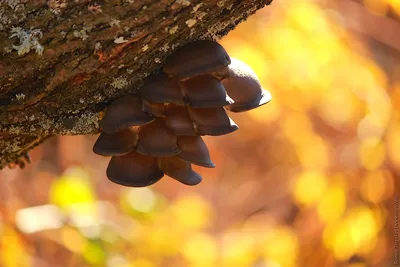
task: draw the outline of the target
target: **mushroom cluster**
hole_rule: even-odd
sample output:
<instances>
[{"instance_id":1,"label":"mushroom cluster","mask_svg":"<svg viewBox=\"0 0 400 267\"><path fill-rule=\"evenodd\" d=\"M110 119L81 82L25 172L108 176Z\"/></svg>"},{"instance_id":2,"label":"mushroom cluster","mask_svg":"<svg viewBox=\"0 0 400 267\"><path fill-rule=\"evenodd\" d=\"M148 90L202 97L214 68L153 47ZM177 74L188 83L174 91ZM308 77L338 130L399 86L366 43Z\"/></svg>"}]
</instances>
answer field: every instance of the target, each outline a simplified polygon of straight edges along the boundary
<instances>
[{"instance_id":1,"label":"mushroom cluster","mask_svg":"<svg viewBox=\"0 0 400 267\"><path fill-rule=\"evenodd\" d=\"M214 41L201 40L185 45L174 52L167 60L162 72L149 76L137 94L133 94L121 97L110 104L100 122L101 133L94 146L93 151L99 155L112 157L107 168L107 176L112 182L126 186L141 187L150 185L158 181L165 175L169 176L186 185L195 185L201 182L202 177L192 169L192 164L209 168L216 167L212 161L207 147L201 136L205 135L216 136L228 134L239 128L231 118L227 115L226 110L233 112L241 112L253 109L265 104L271 100L269 92L263 89L255 73L244 63L236 59L231 59L223 47Z\"/></svg>"}]
</instances>

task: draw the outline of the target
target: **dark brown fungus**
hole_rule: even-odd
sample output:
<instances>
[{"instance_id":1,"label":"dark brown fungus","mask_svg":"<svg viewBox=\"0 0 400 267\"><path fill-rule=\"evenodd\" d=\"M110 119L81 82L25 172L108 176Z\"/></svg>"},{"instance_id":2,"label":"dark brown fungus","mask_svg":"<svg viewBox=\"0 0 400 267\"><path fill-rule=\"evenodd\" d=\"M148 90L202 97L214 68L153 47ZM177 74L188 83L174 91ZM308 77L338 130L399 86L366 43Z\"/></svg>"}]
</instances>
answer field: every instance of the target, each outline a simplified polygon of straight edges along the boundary
<instances>
[{"instance_id":1,"label":"dark brown fungus","mask_svg":"<svg viewBox=\"0 0 400 267\"><path fill-rule=\"evenodd\" d=\"M194 107L209 108L226 106L234 103L234 101L228 96L226 91L220 80L214 77L206 75L201 75L189 79L181 83L181 85L188 101L189 106Z\"/></svg>"},{"instance_id":2,"label":"dark brown fungus","mask_svg":"<svg viewBox=\"0 0 400 267\"><path fill-rule=\"evenodd\" d=\"M145 100L143 100L143 103L144 111L153 115L153 116L160 117L165 117L165 110L166 104L162 103L150 103L149 101Z\"/></svg>"},{"instance_id":3,"label":"dark brown fungus","mask_svg":"<svg viewBox=\"0 0 400 267\"><path fill-rule=\"evenodd\" d=\"M164 120L158 117L154 122L140 127L138 145L137 143L136 151L142 154L157 157L162 157L178 155L181 151L177 145L177 136L169 129L167 127Z\"/></svg>"},{"instance_id":4,"label":"dark brown fungus","mask_svg":"<svg viewBox=\"0 0 400 267\"><path fill-rule=\"evenodd\" d=\"M162 158L158 159L160 168L165 174L178 181L184 184L189 185L197 185L202 181L202 177L197 173L193 171L190 163L181 159L177 157L170 157L166 158Z\"/></svg>"},{"instance_id":5,"label":"dark brown fungus","mask_svg":"<svg viewBox=\"0 0 400 267\"><path fill-rule=\"evenodd\" d=\"M162 73L151 75L145 80L144 84L140 89L140 93L143 98L153 103L172 103L178 105L185 105L185 101L180 88L178 79L172 77L168 77L165 73L161 72Z\"/></svg>"},{"instance_id":6,"label":"dark brown fungus","mask_svg":"<svg viewBox=\"0 0 400 267\"><path fill-rule=\"evenodd\" d=\"M241 112L250 110L258 107L263 105L267 103L271 100L271 94L267 90L263 89L257 76L251 68L245 63L239 60L232 58L232 63L229 67L229 77L221 81L226 90L228 94L235 102L235 103L225 107L228 110L235 112Z\"/></svg>"},{"instance_id":7,"label":"dark brown fungus","mask_svg":"<svg viewBox=\"0 0 400 267\"><path fill-rule=\"evenodd\" d=\"M176 135L181 135L192 136L196 135L195 129L189 115L188 109L185 107L176 106L172 105L169 105L166 109L166 124L169 129Z\"/></svg>"},{"instance_id":8,"label":"dark brown fungus","mask_svg":"<svg viewBox=\"0 0 400 267\"><path fill-rule=\"evenodd\" d=\"M99 155L108 156L123 155L128 153L134 149L137 142L138 138L137 130L133 127L129 127L118 132L112 134L108 134L104 132L101 133L96 142L93 148L94 153Z\"/></svg>"},{"instance_id":9,"label":"dark brown fungus","mask_svg":"<svg viewBox=\"0 0 400 267\"><path fill-rule=\"evenodd\" d=\"M100 122L100 128L105 132L110 134L117 132L122 129L132 126L143 125L151 122L155 119L153 115L148 114L143 111L143 105L141 100L138 96L134 95L126 95L112 102L106 111L104 116Z\"/></svg>"},{"instance_id":10,"label":"dark brown fungus","mask_svg":"<svg viewBox=\"0 0 400 267\"><path fill-rule=\"evenodd\" d=\"M166 63L163 69L168 75L177 77L182 80L195 76L213 73L217 76L223 75L226 71L226 67L230 64L230 57L222 46L216 42L208 40L200 40L185 45L179 48L175 51L167 58Z\"/></svg>"},{"instance_id":11,"label":"dark brown fungus","mask_svg":"<svg viewBox=\"0 0 400 267\"><path fill-rule=\"evenodd\" d=\"M213 168L215 167L215 164L211 161L209 151L203 139L199 136L178 136L178 145L182 152L176 156L193 164L204 167Z\"/></svg>"},{"instance_id":12,"label":"dark brown fungus","mask_svg":"<svg viewBox=\"0 0 400 267\"><path fill-rule=\"evenodd\" d=\"M121 185L133 187L142 187L151 185L160 180L164 176L163 172L159 168L158 163L156 158L139 154L135 151L134 151L122 156L116 156L112 157L109 163L107 170L107 175L110 181Z\"/></svg>"},{"instance_id":13,"label":"dark brown fungus","mask_svg":"<svg viewBox=\"0 0 400 267\"><path fill-rule=\"evenodd\" d=\"M228 117L225 110L221 107L222 108L188 108L190 116L192 121L196 126L197 134L202 135L209 135L216 136L228 134L235 131L239 129L239 128L236 124L232 119Z\"/></svg>"}]
</instances>

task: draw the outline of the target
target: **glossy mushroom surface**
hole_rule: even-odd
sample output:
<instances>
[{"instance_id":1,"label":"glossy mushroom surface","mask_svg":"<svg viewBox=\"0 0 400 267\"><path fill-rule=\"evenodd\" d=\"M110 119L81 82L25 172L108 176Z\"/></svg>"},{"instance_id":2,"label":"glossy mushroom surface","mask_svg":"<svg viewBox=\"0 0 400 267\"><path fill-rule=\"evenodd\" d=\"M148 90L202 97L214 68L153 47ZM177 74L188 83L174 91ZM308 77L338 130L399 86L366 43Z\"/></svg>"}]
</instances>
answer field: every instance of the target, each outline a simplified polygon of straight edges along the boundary
<instances>
[{"instance_id":1,"label":"glossy mushroom surface","mask_svg":"<svg viewBox=\"0 0 400 267\"><path fill-rule=\"evenodd\" d=\"M235 122L229 117L226 111L239 112L250 110L263 105L271 100L271 95L262 86L257 76L249 66L240 60L231 59L223 47L217 43L206 39L187 44L179 48L168 57L162 71L149 76L139 90L139 94L123 96L110 104L99 124L102 131L93 148L94 153L105 156L112 156L107 169L107 176L112 182L126 186L141 187L153 184L161 179L165 174L186 185L196 185L202 181L202 177L192 169L192 164L213 169L215 165L211 160L209 151L201 135L219 136L231 133L239 129Z\"/></svg>"},{"instance_id":2,"label":"glossy mushroom surface","mask_svg":"<svg viewBox=\"0 0 400 267\"><path fill-rule=\"evenodd\" d=\"M189 106L194 107L207 108L220 107L232 104L235 102L228 96L226 91L220 80L212 76L206 75L200 75L189 79L181 83L181 87L183 87Z\"/></svg>"},{"instance_id":3,"label":"glossy mushroom surface","mask_svg":"<svg viewBox=\"0 0 400 267\"><path fill-rule=\"evenodd\" d=\"M196 128L197 134L202 135L207 135L216 136L228 134L233 132L239 129L235 122L228 116L223 108L188 108L191 120L195 124Z\"/></svg>"},{"instance_id":4,"label":"glossy mushroom surface","mask_svg":"<svg viewBox=\"0 0 400 267\"><path fill-rule=\"evenodd\" d=\"M142 154L151 156L156 157L162 157L178 155L181 151L177 145L177 136L169 129L167 127L164 120L158 117L154 122L140 127L139 134L139 139L136 147L136 151Z\"/></svg>"},{"instance_id":5,"label":"glossy mushroom surface","mask_svg":"<svg viewBox=\"0 0 400 267\"><path fill-rule=\"evenodd\" d=\"M152 103L171 103L184 106L185 102L184 97L181 91L179 81L176 77L168 77L165 73L161 72L161 73L151 75L145 80L144 84L140 89L140 93L142 97Z\"/></svg>"},{"instance_id":6,"label":"glossy mushroom surface","mask_svg":"<svg viewBox=\"0 0 400 267\"><path fill-rule=\"evenodd\" d=\"M119 130L133 126L143 125L152 122L155 118L155 117L143 111L143 105L142 101L138 96L134 95L126 95L112 102L106 111L104 116L99 123L102 130L107 133L111 134L119 131Z\"/></svg>"},{"instance_id":7,"label":"glossy mushroom surface","mask_svg":"<svg viewBox=\"0 0 400 267\"><path fill-rule=\"evenodd\" d=\"M253 70L245 63L237 59L232 58L232 62L229 66L229 77L221 81L226 90L228 94L235 102L228 106L226 106L226 109L235 112L241 112L250 110L258 107L263 105L267 103L271 100L271 95L267 90L263 89L259 80L259 79Z\"/></svg>"},{"instance_id":8,"label":"glossy mushroom surface","mask_svg":"<svg viewBox=\"0 0 400 267\"><path fill-rule=\"evenodd\" d=\"M209 151L203 139L199 136L178 136L178 145L182 152L177 155L177 157L196 165L209 168L214 168L215 166L210 157Z\"/></svg>"},{"instance_id":9,"label":"glossy mushroom surface","mask_svg":"<svg viewBox=\"0 0 400 267\"><path fill-rule=\"evenodd\" d=\"M163 158L159 159L159 166L162 171L167 175L176 180L184 184L189 185L194 185L198 184L202 181L202 177L197 173L193 171L190 163L177 157L169 157L167 158Z\"/></svg>"},{"instance_id":10,"label":"glossy mushroom surface","mask_svg":"<svg viewBox=\"0 0 400 267\"><path fill-rule=\"evenodd\" d=\"M160 169L156 158L140 154L135 151L134 151L122 156L116 156L112 157L109 163L107 170L107 176L112 182L126 186L135 187L139 187L148 186L160 180L164 175L164 174Z\"/></svg>"},{"instance_id":11,"label":"glossy mushroom surface","mask_svg":"<svg viewBox=\"0 0 400 267\"><path fill-rule=\"evenodd\" d=\"M201 40L184 45L179 48L167 58L166 63L163 69L169 76L175 76L182 80L195 76L214 72L219 73L223 73L225 69L231 62L229 55L223 47L216 42L207 40Z\"/></svg>"},{"instance_id":12,"label":"glossy mushroom surface","mask_svg":"<svg viewBox=\"0 0 400 267\"><path fill-rule=\"evenodd\" d=\"M166 109L166 124L167 126L174 134L178 136L183 135L188 136L192 136L196 135L196 132L193 124L190 117L188 109L184 107L169 105Z\"/></svg>"},{"instance_id":13,"label":"glossy mushroom surface","mask_svg":"<svg viewBox=\"0 0 400 267\"><path fill-rule=\"evenodd\" d=\"M104 132L101 133L93 147L93 152L99 155L106 156L124 155L124 154L128 153L134 149L138 140L138 136L137 129L133 128L134 127L130 127L117 132L112 134L108 134Z\"/></svg>"}]
</instances>

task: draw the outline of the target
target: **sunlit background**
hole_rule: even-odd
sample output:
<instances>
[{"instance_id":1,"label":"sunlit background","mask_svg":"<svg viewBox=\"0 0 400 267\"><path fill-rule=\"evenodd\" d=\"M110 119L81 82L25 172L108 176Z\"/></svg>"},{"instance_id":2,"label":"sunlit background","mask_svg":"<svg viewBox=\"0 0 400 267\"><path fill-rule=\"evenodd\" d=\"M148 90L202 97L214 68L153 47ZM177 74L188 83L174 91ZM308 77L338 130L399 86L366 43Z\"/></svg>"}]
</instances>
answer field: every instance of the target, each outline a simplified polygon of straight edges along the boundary
<instances>
[{"instance_id":1,"label":"sunlit background","mask_svg":"<svg viewBox=\"0 0 400 267\"><path fill-rule=\"evenodd\" d=\"M230 55L248 63L258 74L264 87L271 92L274 101L261 108L242 114L230 114L241 128L233 134L206 140L217 169L195 168L205 179L196 187L185 186L167 177L151 187L142 189L121 187L108 181L105 172L108 159L92 154L93 136L58 137L51 139L30 154L34 162L24 170L3 170L0 174L0 266L9 267L29 266L46 267L87 266L132 267L179 266L200 267L216 266L229 267L309 267L320 266L377 267L394 266L396 205L395 200L400 192L400 0L333 1L291 0L275 0L271 6L260 11L220 41Z\"/></svg>"}]
</instances>

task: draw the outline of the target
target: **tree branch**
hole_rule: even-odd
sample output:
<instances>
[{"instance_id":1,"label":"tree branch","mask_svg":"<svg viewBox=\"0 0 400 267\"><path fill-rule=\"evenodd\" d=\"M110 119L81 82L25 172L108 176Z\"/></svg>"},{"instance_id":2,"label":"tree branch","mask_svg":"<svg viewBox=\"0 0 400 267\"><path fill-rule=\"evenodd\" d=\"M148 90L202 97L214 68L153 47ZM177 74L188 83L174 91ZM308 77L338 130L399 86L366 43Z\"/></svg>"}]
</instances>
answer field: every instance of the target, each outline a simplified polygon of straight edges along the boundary
<instances>
[{"instance_id":1,"label":"tree branch","mask_svg":"<svg viewBox=\"0 0 400 267\"><path fill-rule=\"evenodd\" d=\"M144 78L161 67L164 59L178 47L190 41L201 39L218 39L225 35L239 23L273 0L250 0L246 1L230 0L160 0L133 1L129 0L91 1L87 0L51 0L45 1L9 0L0 2L0 168L15 160L46 138L54 134L71 135L98 133L99 114L110 101L129 92L135 92L142 84Z\"/></svg>"}]
</instances>

